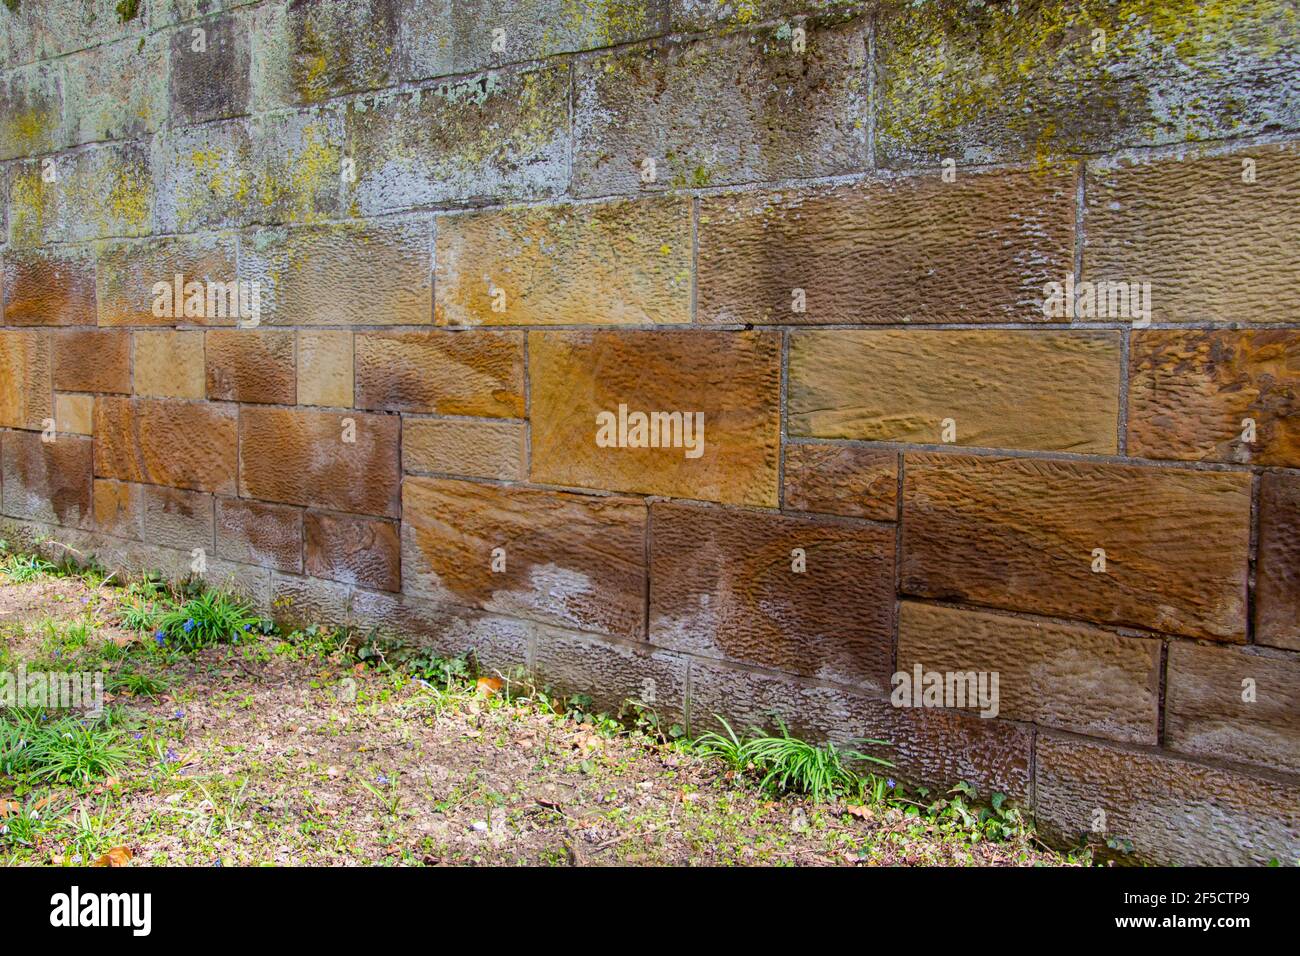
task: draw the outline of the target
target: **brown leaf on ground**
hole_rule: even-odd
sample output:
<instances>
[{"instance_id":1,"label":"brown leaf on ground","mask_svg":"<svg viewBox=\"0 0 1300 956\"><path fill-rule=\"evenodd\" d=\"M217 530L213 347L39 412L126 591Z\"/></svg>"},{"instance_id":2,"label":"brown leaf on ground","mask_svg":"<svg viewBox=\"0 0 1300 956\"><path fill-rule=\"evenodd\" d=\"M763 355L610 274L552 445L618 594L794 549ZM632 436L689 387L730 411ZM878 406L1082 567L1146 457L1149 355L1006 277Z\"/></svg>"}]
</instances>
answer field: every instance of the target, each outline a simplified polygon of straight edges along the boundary
<instances>
[{"instance_id":1,"label":"brown leaf on ground","mask_svg":"<svg viewBox=\"0 0 1300 956\"><path fill-rule=\"evenodd\" d=\"M124 867L128 865L133 856L132 850L124 846L119 846L111 849L92 864L96 867Z\"/></svg>"}]
</instances>

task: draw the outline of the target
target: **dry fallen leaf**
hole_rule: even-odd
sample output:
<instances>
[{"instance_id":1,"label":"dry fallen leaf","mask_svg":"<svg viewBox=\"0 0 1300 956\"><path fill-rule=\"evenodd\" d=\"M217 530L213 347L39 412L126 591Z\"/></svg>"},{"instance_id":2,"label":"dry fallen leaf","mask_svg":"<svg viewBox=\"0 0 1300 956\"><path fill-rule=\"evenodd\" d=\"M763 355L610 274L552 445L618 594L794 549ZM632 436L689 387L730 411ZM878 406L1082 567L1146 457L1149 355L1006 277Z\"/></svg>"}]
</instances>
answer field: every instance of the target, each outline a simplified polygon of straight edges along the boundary
<instances>
[{"instance_id":1,"label":"dry fallen leaf","mask_svg":"<svg viewBox=\"0 0 1300 956\"><path fill-rule=\"evenodd\" d=\"M20 811L20 805L13 801L0 799L0 820Z\"/></svg>"},{"instance_id":2,"label":"dry fallen leaf","mask_svg":"<svg viewBox=\"0 0 1300 956\"><path fill-rule=\"evenodd\" d=\"M499 692L503 686L503 682L501 679L492 677L479 677L476 683L476 688L477 692L486 696L492 696Z\"/></svg>"},{"instance_id":3,"label":"dry fallen leaf","mask_svg":"<svg viewBox=\"0 0 1300 956\"><path fill-rule=\"evenodd\" d=\"M861 819L867 819L871 817L871 812L869 808L863 805L847 805L842 808L846 814Z\"/></svg>"},{"instance_id":4,"label":"dry fallen leaf","mask_svg":"<svg viewBox=\"0 0 1300 956\"><path fill-rule=\"evenodd\" d=\"M93 867L123 867L128 865L133 856L132 850L124 846L119 846L111 849L94 863Z\"/></svg>"}]
</instances>

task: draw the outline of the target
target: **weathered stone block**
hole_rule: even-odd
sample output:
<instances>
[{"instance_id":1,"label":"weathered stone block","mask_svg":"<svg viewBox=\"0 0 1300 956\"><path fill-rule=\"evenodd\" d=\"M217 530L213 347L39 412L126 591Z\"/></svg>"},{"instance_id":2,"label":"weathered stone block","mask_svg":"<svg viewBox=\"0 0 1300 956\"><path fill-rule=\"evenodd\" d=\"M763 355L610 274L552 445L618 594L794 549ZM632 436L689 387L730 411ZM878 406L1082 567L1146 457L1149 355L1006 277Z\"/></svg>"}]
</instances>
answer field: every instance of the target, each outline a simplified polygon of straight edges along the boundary
<instances>
[{"instance_id":1,"label":"weathered stone block","mask_svg":"<svg viewBox=\"0 0 1300 956\"><path fill-rule=\"evenodd\" d=\"M55 151L65 145L62 111L63 107L63 92L59 68L56 64L32 63L0 74L0 161Z\"/></svg>"},{"instance_id":2,"label":"weathered stone block","mask_svg":"<svg viewBox=\"0 0 1300 956\"><path fill-rule=\"evenodd\" d=\"M808 21L805 51L796 52L790 25L706 39L637 46L583 58L575 64L573 188L578 195L591 196L659 189L835 175L861 170L869 165L867 128L866 28L863 22L823 29ZM654 182L644 182L645 160L655 162Z\"/></svg>"},{"instance_id":3,"label":"weathered stone block","mask_svg":"<svg viewBox=\"0 0 1300 956\"><path fill-rule=\"evenodd\" d=\"M533 480L551 484L654 494L774 507L778 498L780 343L778 332L718 332L674 331L557 331L529 333ZM676 435L664 420L653 438L667 431L661 447L635 445L636 432L616 435L607 427L604 445L597 443L603 412L618 418L622 406L627 413L680 413L683 428ZM686 446L685 422L691 420L693 449ZM703 441L695 423L703 414Z\"/></svg>"},{"instance_id":4,"label":"weathered stone block","mask_svg":"<svg viewBox=\"0 0 1300 956\"><path fill-rule=\"evenodd\" d=\"M800 517L710 507L656 503L651 508L650 642L668 649L881 690L888 687L893 654L895 530L825 518Z\"/></svg>"},{"instance_id":5,"label":"weathered stone block","mask_svg":"<svg viewBox=\"0 0 1300 956\"><path fill-rule=\"evenodd\" d=\"M219 326L236 325L238 316L206 313L208 284L228 284L236 280L236 244L234 236L161 237L134 241L109 241L99 245L96 283L99 326ZM182 277L182 307L186 301L185 285L194 282L204 284L204 314L183 315L184 309L177 310L174 296L155 296L153 287L160 282L174 287L177 274ZM164 314L155 315L155 303ZM214 296L214 306L220 303L220 297Z\"/></svg>"},{"instance_id":6,"label":"weathered stone block","mask_svg":"<svg viewBox=\"0 0 1300 956\"><path fill-rule=\"evenodd\" d=\"M92 395L78 394L56 394L55 399L55 418L57 431L81 435L91 435L93 431L93 415L94 399Z\"/></svg>"},{"instance_id":7,"label":"weathered stone block","mask_svg":"<svg viewBox=\"0 0 1300 956\"><path fill-rule=\"evenodd\" d=\"M1293 143L1214 155L1192 153L1148 162L1090 166L1085 191L1084 278L1151 282L1152 319L1156 322L1291 322L1300 308L1300 292L1293 278L1300 269L1300 251L1291 239L1300 228L1300 212L1290 199L1300 188L1300 147ZM1245 89L1266 91L1261 76Z\"/></svg>"},{"instance_id":8,"label":"weathered stone block","mask_svg":"<svg viewBox=\"0 0 1300 956\"><path fill-rule=\"evenodd\" d=\"M538 629L533 651L533 667L541 687L588 698L590 708L598 713L618 715L633 706L649 710L662 722L665 732L673 722L685 726L688 658L639 646L544 626Z\"/></svg>"},{"instance_id":9,"label":"weathered stone block","mask_svg":"<svg viewBox=\"0 0 1300 956\"><path fill-rule=\"evenodd\" d=\"M1189 330L1145 330L1132 333L1129 353L1128 452L1141 457L1221 461L1300 467L1300 335L1291 330L1227 331Z\"/></svg>"},{"instance_id":10,"label":"weathered stone block","mask_svg":"<svg viewBox=\"0 0 1300 956\"><path fill-rule=\"evenodd\" d=\"M1300 856L1300 789L1265 778L1231 772L1173 757L1041 734L1037 739L1035 768L1036 822L1048 835L1072 844L1091 838L1105 837L1130 840L1139 861L1157 865L1201 865L1224 866L1263 865L1272 859L1289 860ZM1097 810L1104 811L1104 833L1094 832Z\"/></svg>"},{"instance_id":11,"label":"weathered stone block","mask_svg":"<svg viewBox=\"0 0 1300 956\"><path fill-rule=\"evenodd\" d=\"M243 406L239 418L240 450L240 496L272 502L327 508L352 513L399 517L401 474L399 444L400 425L396 416Z\"/></svg>"},{"instance_id":12,"label":"weathered stone block","mask_svg":"<svg viewBox=\"0 0 1300 956\"><path fill-rule=\"evenodd\" d=\"M593 205L540 206L439 217L437 228L436 322L441 325L536 325L685 323L691 321L692 215L689 199L664 197Z\"/></svg>"},{"instance_id":13,"label":"weathered stone block","mask_svg":"<svg viewBox=\"0 0 1300 956\"><path fill-rule=\"evenodd\" d=\"M1260 481L1257 581L1255 595L1256 639L1259 643L1300 651L1300 475L1271 472L1261 476Z\"/></svg>"},{"instance_id":14,"label":"weathered stone block","mask_svg":"<svg viewBox=\"0 0 1300 956\"><path fill-rule=\"evenodd\" d=\"M539 621L637 639L644 639L646 506L638 500L540 491L527 488L427 478L407 478L403 486L403 550L404 590L408 594L447 603L512 614Z\"/></svg>"},{"instance_id":15,"label":"weathered stone block","mask_svg":"<svg viewBox=\"0 0 1300 956\"><path fill-rule=\"evenodd\" d=\"M395 522L354 516L307 511L304 515L304 541L305 571L309 576L388 591L398 591L401 587L400 544L398 526Z\"/></svg>"},{"instance_id":16,"label":"weathered stone block","mask_svg":"<svg viewBox=\"0 0 1300 956\"><path fill-rule=\"evenodd\" d=\"M34 160L20 162L11 170L8 224L11 244L21 247L148 234L153 227L155 184L151 171L148 146L139 141L104 144L46 158L50 165Z\"/></svg>"},{"instance_id":17,"label":"weathered stone block","mask_svg":"<svg viewBox=\"0 0 1300 956\"><path fill-rule=\"evenodd\" d=\"M137 395L164 398L203 399L205 395L205 362L204 333L200 331L153 330L134 332L134 390Z\"/></svg>"},{"instance_id":18,"label":"weathered stone block","mask_svg":"<svg viewBox=\"0 0 1300 956\"><path fill-rule=\"evenodd\" d=\"M354 357L353 332L346 331L299 331L297 339L297 403L302 405L334 407L352 407L354 399Z\"/></svg>"},{"instance_id":19,"label":"weathered stone block","mask_svg":"<svg viewBox=\"0 0 1300 956\"><path fill-rule=\"evenodd\" d=\"M61 391L129 394L132 389L132 336L128 330L65 329L52 333L54 387Z\"/></svg>"},{"instance_id":20,"label":"weathered stone block","mask_svg":"<svg viewBox=\"0 0 1300 956\"><path fill-rule=\"evenodd\" d=\"M437 473L490 479L522 481L526 478L525 467L527 428L524 423L457 419L428 419L405 417L403 425L403 469L409 473Z\"/></svg>"},{"instance_id":21,"label":"weathered stone block","mask_svg":"<svg viewBox=\"0 0 1300 956\"><path fill-rule=\"evenodd\" d=\"M431 325L433 313L431 221L425 217L296 229L261 230L245 237L241 249L241 278L261 283L262 323L305 326L390 325Z\"/></svg>"},{"instance_id":22,"label":"weathered stone block","mask_svg":"<svg viewBox=\"0 0 1300 956\"><path fill-rule=\"evenodd\" d=\"M96 478L94 492L96 527L101 531L182 551L189 557L195 549L202 549L209 560L214 556L214 508L212 494L151 485L134 484Z\"/></svg>"},{"instance_id":23,"label":"weathered stone block","mask_svg":"<svg viewBox=\"0 0 1300 956\"><path fill-rule=\"evenodd\" d=\"M949 183L938 173L881 178L839 187L725 194L700 200L698 306L700 321L726 323L943 323L1047 321L1042 308L1046 283L1063 281L1073 270L1075 167L1064 165L1027 170L962 173Z\"/></svg>"},{"instance_id":24,"label":"weathered stone block","mask_svg":"<svg viewBox=\"0 0 1300 956\"><path fill-rule=\"evenodd\" d=\"M897 670L912 675L919 664L924 671L998 673L997 716L1118 740L1151 744L1157 742L1161 649L1159 640L1125 637L1107 629L906 601L900 604Z\"/></svg>"},{"instance_id":25,"label":"weathered stone block","mask_svg":"<svg viewBox=\"0 0 1300 956\"><path fill-rule=\"evenodd\" d=\"M347 140L356 171L356 183L350 184L347 207L352 215L369 216L438 203L540 198L560 194L568 185L568 107L569 65L552 64L533 69L508 68L469 78L450 80L413 90L385 91L349 102L346 117Z\"/></svg>"},{"instance_id":26,"label":"weathered stone block","mask_svg":"<svg viewBox=\"0 0 1300 956\"><path fill-rule=\"evenodd\" d=\"M0 329L0 427L42 430L53 411L50 334L44 331Z\"/></svg>"},{"instance_id":27,"label":"weathered stone block","mask_svg":"<svg viewBox=\"0 0 1300 956\"><path fill-rule=\"evenodd\" d=\"M253 501L218 497L216 501L216 555L230 561L301 574L303 559L303 528L302 511L296 508Z\"/></svg>"},{"instance_id":28,"label":"weathered stone block","mask_svg":"<svg viewBox=\"0 0 1300 956\"><path fill-rule=\"evenodd\" d=\"M1116 452L1121 353L1119 333L988 330L902 330L799 331L790 338L788 431L792 434L826 438L961 444L976 446L1106 453Z\"/></svg>"},{"instance_id":29,"label":"weathered stone block","mask_svg":"<svg viewBox=\"0 0 1300 956\"><path fill-rule=\"evenodd\" d=\"M258 224L301 223L340 216L343 208L341 202L344 135L342 118L337 110L315 108L295 113L278 113L175 128L155 141L153 165L158 194L157 220L160 232L190 232Z\"/></svg>"},{"instance_id":30,"label":"weathered stone block","mask_svg":"<svg viewBox=\"0 0 1300 956\"><path fill-rule=\"evenodd\" d=\"M893 451L834 444L788 443L784 444L784 506L789 509L887 521L896 520L898 473L898 454Z\"/></svg>"},{"instance_id":31,"label":"weathered stone block","mask_svg":"<svg viewBox=\"0 0 1300 956\"><path fill-rule=\"evenodd\" d=\"M900 0L890 0L876 18L876 157L882 166L937 165L946 157L970 164L1012 160L1054 153L1095 153L1123 147L1247 135L1300 125L1300 105L1288 80L1300 66L1296 21L1288 4L1271 0L1246 0L1226 8L1210 8L1191 0L1145 6L1129 3L1049 1L1029 7L964 0L940 0L920 8Z\"/></svg>"},{"instance_id":32,"label":"weathered stone block","mask_svg":"<svg viewBox=\"0 0 1300 956\"><path fill-rule=\"evenodd\" d=\"M225 15L185 26L172 32L169 38L169 87L172 124L183 125L242 115L248 112L251 84L251 42L247 26L249 19L236 15Z\"/></svg>"},{"instance_id":33,"label":"weathered stone block","mask_svg":"<svg viewBox=\"0 0 1300 956\"><path fill-rule=\"evenodd\" d=\"M35 250L11 249L4 252L4 306L5 324L12 326L70 326L95 324L95 308L96 265L93 253L83 246L56 250Z\"/></svg>"},{"instance_id":34,"label":"weathered stone block","mask_svg":"<svg viewBox=\"0 0 1300 956\"><path fill-rule=\"evenodd\" d=\"M1245 641L1251 476L1235 472L1209 472L1098 463L909 453L904 456L903 543L900 590L913 595L1068 617L1238 643Z\"/></svg>"},{"instance_id":35,"label":"weathered stone block","mask_svg":"<svg viewBox=\"0 0 1300 956\"><path fill-rule=\"evenodd\" d=\"M445 331L409 332L361 332L355 336L356 405L361 408L423 412L453 415L516 418L524 415L524 337L522 333L479 330L468 332Z\"/></svg>"},{"instance_id":36,"label":"weathered stone block","mask_svg":"<svg viewBox=\"0 0 1300 956\"><path fill-rule=\"evenodd\" d=\"M100 477L227 494L235 493L239 452L236 408L219 404L197 404L183 401L102 397L96 399L94 429L95 475Z\"/></svg>"},{"instance_id":37,"label":"weathered stone block","mask_svg":"<svg viewBox=\"0 0 1300 956\"><path fill-rule=\"evenodd\" d=\"M141 39L132 38L83 50L65 59L65 115L70 145L107 140L134 139L150 135L164 124L168 116L166 44L161 36L152 35Z\"/></svg>"},{"instance_id":38,"label":"weathered stone block","mask_svg":"<svg viewBox=\"0 0 1300 956\"><path fill-rule=\"evenodd\" d=\"M88 528L93 524L91 455L92 439L84 436L60 435L52 442L43 441L41 433L28 431L7 431L0 440L0 470L3 478L0 511L10 516L75 528Z\"/></svg>"},{"instance_id":39,"label":"weathered stone block","mask_svg":"<svg viewBox=\"0 0 1300 956\"><path fill-rule=\"evenodd\" d=\"M1166 742L1171 749L1195 755L1253 764L1291 773L1300 772L1300 660L1273 652L1262 652L1252 649L1214 647L1177 642L1170 645L1166 699Z\"/></svg>"},{"instance_id":40,"label":"weathered stone block","mask_svg":"<svg viewBox=\"0 0 1300 956\"><path fill-rule=\"evenodd\" d=\"M238 329L206 331L206 380L209 400L294 405L297 397L295 339L294 331Z\"/></svg>"}]
</instances>

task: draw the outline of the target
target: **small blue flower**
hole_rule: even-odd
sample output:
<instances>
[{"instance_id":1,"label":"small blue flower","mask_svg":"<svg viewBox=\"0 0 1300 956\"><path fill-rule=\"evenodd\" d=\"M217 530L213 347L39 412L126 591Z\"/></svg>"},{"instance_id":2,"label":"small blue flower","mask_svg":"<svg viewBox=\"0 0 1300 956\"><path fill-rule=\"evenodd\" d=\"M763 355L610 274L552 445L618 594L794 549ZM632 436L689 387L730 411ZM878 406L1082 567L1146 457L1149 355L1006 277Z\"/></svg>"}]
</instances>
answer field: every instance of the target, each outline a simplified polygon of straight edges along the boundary
<instances>
[{"instance_id":1,"label":"small blue flower","mask_svg":"<svg viewBox=\"0 0 1300 956\"><path fill-rule=\"evenodd\" d=\"M888 788L893 789L896 785L895 779L890 778L886 781Z\"/></svg>"},{"instance_id":2,"label":"small blue flower","mask_svg":"<svg viewBox=\"0 0 1300 956\"><path fill-rule=\"evenodd\" d=\"M376 778L376 782L382 785L387 785L389 782L389 778L385 774L381 774Z\"/></svg>"},{"instance_id":3,"label":"small blue flower","mask_svg":"<svg viewBox=\"0 0 1300 956\"><path fill-rule=\"evenodd\" d=\"M185 712L182 710L177 710L175 713L175 719L181 719L185 716Z\"/></svg>"},{"instance_id":4,"label":"small blue flower","mask_svg":"<svg viewBox=\"0 0 1300 956\"><path fill-rule=\"evenodd\" d=\"M132 734L133 739L137 740L141 740L143 738L143 734L139 732Z\"/></svg>"},{"instance_id":5,"label":"small blue flower","mask_svg":"<svg viewBox=\"0 0 1300 956\"><path fill-rule=\"evenodd\" d=\"M192 619L188 619L183 626L183 630L187 635L193 630L195 626L195 621Z\"/></svg>"},{"instance_id":6,"label":"small blue flower","mask_svg":"<svg viewBox=\"0 0 1300 956\"><path fill-rule=\"evenodd\" d=\"M159 629L154 636L156 642L160 645L164 644L166 639L165 630Z\"/></svg>"},{"instance_id":7,"label":"small blue flower","mask_svg":"<svg viewBox=\"0 0 1300 956\"><path fill-rule=\"evenodd\" d=\"M246 632L250 631L252 626L251 623L244 624L242 629Z\"/></svg>"},{"instance_id":8,"label":"small blue flower","mask_svg":"<svg viewBox=\"0 0 1300 956\"><path fill-rule=\"evenodd\" d=\"M166 762L173 763L177 761L178 757L174 749L169 747L166 752L165 757Z\"/></svg>"}]
</instances>

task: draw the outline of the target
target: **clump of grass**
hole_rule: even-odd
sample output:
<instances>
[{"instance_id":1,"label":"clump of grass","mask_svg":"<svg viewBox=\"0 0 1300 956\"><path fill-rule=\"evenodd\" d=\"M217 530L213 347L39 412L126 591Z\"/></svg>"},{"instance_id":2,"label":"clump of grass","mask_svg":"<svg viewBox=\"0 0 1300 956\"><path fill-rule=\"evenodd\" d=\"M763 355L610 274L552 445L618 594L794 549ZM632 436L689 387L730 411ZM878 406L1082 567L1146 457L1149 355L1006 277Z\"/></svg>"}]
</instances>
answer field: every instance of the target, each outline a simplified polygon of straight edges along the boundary
<instances>
[{"instance_id":1,"label":"clump of grass","mask_svg":"<svg viewBox=\"0 0 1300 956\"><path fill-rule=\"evenodd\" d=\"M861 774L850 765L854 762L867 763L888 768L894 765L883 758L854 749L842 749L831 743L816 745L792 736L783 722L779 724L780 736L756 735L743 740L722 717L714 715L725 733L706 732L693 741L696 753L721 759L735 772L755 774L761 789L773 794L794 793L809 795L816 801L844 795L860 796L875 789L873 776ZM887 741L864 738L853 743L861 745L888 746Z\"/></svg>"},{"instance_id":2,"label":"clump of grass","mask_svg":"<svg viewBox=\"0 0 1300 956\"><path fill-rule=\"evenodd\" d=\"M216 591L209 591L180 603L173 604L159 619L157 635L164 641L183 650L193 650L221 643L236 641L242 635L261 625L261 620L246 603L237 597Z\"/></svg>"},{"instance_id":3,"label":"clump of grass","mask_svg":"<svg viewBox=\"0 0 1300 956\"><path fill-rule=\"evenodd\" d=\"M133 751L123 731L106 720L81 719L69 716L52 719L41 709L15 709L0 714L0 774L14 778L24 777L36 781L82 784L121 774L125 770Z\"/></svg>"},{"instance_id":4,"label":"clump of grass","mask_svg":"<svg viewBox=\"0 0 1300 956\"><path fill-rule=\"evenodd\" d=\"M36 555L28 554L9 554L0 559L0 574L10 582L16 584L25 583L45 575L54 573L57 569L55 565Z\"/></svg>"},{"instance_id":5,"label":"clump of grass","mask_svg":"<svg viewBox=\"0 0 1300 956\"><path fill-rule=\"evenodd\" d=\"M146 696L154 700L167 689L168 685L166 681L160 678L130 670L124 670L109 677L107 689L113 693L125 693L132 696Z\"/></svg>"}]
</instances>

